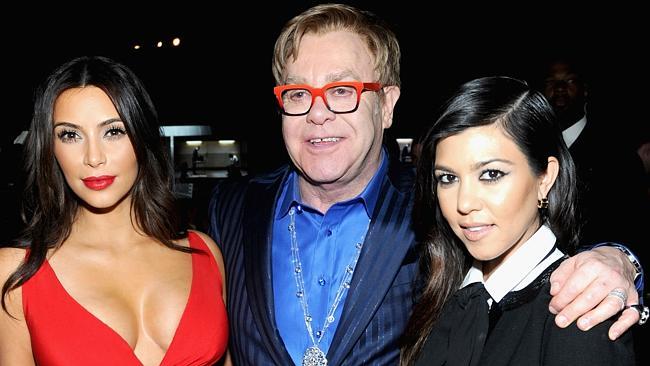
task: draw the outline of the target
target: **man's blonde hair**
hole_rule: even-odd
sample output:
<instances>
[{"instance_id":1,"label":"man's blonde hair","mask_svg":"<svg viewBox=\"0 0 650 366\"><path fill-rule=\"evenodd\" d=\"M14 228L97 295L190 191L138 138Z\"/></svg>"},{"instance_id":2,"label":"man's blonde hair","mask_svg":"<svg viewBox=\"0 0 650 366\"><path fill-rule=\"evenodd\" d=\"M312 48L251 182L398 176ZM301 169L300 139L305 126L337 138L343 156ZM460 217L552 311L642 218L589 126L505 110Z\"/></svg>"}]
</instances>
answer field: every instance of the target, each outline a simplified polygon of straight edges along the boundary
<instances>
[{"instance_id":1,"label":"man's blonde hair","mask_svg":"<svg viewBox=\"0 0 650 366\"><path fill-rule=\"evenodd\" d=\"M304 35L309 33L322 34L333 31L346 30L359 34L365 41L375 61L375 70L378 75L378 80L361 80L367 82L376 81L385 86L395 85L400 87L400 48L395 35L383 21L370 12L360 10L348 5L338 4L321 4L313 7L296 16L285 25L275 44L272 68L276 84L280 85L285 83L284 70L290 58L296 59L300 43Z\"/></svg>"}]
</instances>

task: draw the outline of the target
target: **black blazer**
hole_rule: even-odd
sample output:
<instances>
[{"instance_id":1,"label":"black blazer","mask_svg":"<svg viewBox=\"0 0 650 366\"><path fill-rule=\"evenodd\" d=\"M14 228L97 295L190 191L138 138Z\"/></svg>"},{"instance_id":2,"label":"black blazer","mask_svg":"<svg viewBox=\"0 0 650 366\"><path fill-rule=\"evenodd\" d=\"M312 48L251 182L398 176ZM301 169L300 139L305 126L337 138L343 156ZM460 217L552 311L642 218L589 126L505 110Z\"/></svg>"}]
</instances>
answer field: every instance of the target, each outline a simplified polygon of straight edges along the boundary
<instances>
[{"instance_id":1,"label":"black blazer","mask_svg":"<svg viewBox=\"0 0 650 366\"><path fill-rule=\"evenodd\" d=\"M235 365L289 365L293 364L280 336L275 322L272 280L271 246L274 211L282 183L291 171L291 167L284 167L271 174L257 178L226 182L215 187L210 204L210 233L222 250L226 269L230 331L230 351ZM406 326L413 304L413 283L415 279L417 264L414 235L410 223L412 197L411 190L398 191L387 176L382 179L379 197L343 310L342 316L327 355L329 365L397 365L399 358L399 339Z\"/></svg>"},{"instance_id":2,"label":"black blazer","mask_svg":"<svg viewBox=\"0 0 650 366\"><path fill-rule=\"evenodd\" d=\"M582 133L569 149L577 169L578 177L579 211L583 224L580 242L587 245L608 241L623 243L646 261L650 258L647 252L647 226L650 221L648 202L645 185L645 173L640 159L631 146L626 146L622 139L616 138L614 133L599 126L594 118L590 118Z\"/></svg>"}]
</instances>

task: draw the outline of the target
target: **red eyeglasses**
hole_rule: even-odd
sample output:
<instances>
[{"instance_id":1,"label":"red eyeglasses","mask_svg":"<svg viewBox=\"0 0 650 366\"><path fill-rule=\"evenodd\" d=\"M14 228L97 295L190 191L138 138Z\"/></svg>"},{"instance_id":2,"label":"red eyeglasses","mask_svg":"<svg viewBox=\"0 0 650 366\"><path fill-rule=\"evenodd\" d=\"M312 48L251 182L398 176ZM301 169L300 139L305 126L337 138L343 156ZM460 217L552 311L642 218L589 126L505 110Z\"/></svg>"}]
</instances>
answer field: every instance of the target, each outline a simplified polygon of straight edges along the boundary
<instances>
[{"instance_id":1,"label":"red eyeglasses","mask_svg":"<svg viewBox=\"0 0 650 366\"><path fill-rule=\"evenodd\" d=\"M278 86L274 87L274 93L276 97L283 114L291 116L305 115L309 112L316 98L320 96L329 110L335 113L350 113L355 111L358 107L361 95L365 91L379 91L383 87L378 83L368 83L352 81L337 82L329 83L320 88L315 88L305 84L293 84Z\"/></svg>"}]
</instances>

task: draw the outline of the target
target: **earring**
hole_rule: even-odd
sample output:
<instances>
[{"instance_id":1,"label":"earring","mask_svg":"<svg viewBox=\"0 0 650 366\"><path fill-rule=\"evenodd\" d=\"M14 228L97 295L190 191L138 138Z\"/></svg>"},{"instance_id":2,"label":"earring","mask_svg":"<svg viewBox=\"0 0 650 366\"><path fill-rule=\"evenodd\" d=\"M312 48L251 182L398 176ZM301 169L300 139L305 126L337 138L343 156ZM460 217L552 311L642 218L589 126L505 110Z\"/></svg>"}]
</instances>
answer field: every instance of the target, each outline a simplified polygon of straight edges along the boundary
<instances>
[{"instance_id":1,"label":"earring","mask_svg":"<svg viewBox=\"0 0 650 366\"><path fill-rule=\"evenodd\" d=\"M548 207L549 203L548 198L544 197L546 198L538 199L538 202L537 207L541 209L548 209Z\"/></svg>"}]
</instances>

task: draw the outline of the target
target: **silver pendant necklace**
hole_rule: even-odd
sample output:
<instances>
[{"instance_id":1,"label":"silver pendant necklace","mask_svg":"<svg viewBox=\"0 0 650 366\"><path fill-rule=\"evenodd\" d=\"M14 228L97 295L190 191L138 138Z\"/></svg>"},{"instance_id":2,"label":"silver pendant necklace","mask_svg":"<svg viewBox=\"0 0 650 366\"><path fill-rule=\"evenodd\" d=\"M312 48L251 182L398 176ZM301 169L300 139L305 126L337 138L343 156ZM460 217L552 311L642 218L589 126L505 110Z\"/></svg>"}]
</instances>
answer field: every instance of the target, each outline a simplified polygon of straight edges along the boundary
<instances>
[{"instance_id":1,"label":"silver pendant necklace","mask_svg":"<svg viewBox=\"0 0 650 366\"><path fill-rule=\"evenodd\" d=\"M296 295L303 311L305 325L311 341L312 345L305 350L302 360L302 366L326 366L328 362L326 355L319 346L328 327L335 319L334 314L345 292L350 286L352 276L363 246L364 239L369 228L370 220L359 242L355 243L356 251L351 261L346 267L340 284L321 330L317 331L315 338L312 329L312 320L308 307L307 295L304 283L297 239L295 219L295 213L296 209L293 207L289 210L290 222L288 228L291 234L291 244L292 260L294 267L294 276L297 288Z\"/></svg>"}]
</instances>

